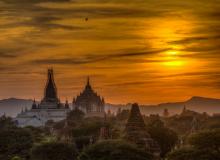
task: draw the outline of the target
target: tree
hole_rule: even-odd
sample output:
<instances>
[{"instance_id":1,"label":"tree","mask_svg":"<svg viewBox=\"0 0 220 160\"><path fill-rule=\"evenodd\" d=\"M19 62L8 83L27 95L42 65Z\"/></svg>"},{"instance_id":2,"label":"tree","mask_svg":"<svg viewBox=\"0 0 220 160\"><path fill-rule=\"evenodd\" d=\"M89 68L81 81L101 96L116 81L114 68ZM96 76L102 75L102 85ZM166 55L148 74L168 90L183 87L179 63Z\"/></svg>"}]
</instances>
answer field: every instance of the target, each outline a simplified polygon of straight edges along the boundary
<instances>
[{"instance_id":1,"label":"tree","mask_svg":"<svg viewBox=\"0 0 220 160\"><path fill-rule=\"evenodd\" d=\"M86 146L91 145L89 144L94 143L92 141L94 140L92 138L94 137L86 136L82 136L74 138L74 141L78 150L80 151Z\"/></svg>"},{"instance_id":2,"label":"tree","mask_svg":"<svg viewBox=\"0 0 220 160\"><path fill-rule=\"evenodd\" d=\"M15 124L15 122L13 122L12 118L8 117L7 117L4 115L0 117L0 130L6 129L10 129L17 128Z\"/></svg>"},{"instance_id":3,"label":"tree","mask_svg":"<svg viewBox=\"0 0 220 160\"><path fill-rule=\"evenodd\" d=\"M77 152L75 146L72 144L57 142L52 142L48 143L45 143L34 147L31 154L31 158L34 160L76 160L77 156Z\"/></svg>"},{"instance_id":4,"label":"tree","mask_svg":"<svg viewBox=\"0 0 220 160\"><path fill-rule=\"evenodd\" d=\"M80 110L78 109L74 109L76 110L72 110L72 111L68 113L67 117L67 121L71 123L72 122L76 122L81 121L84 117L85 114Z\"/></svg>"},{"instance_id":5,"label":"tree","mask_svg":"<svg viewBox=\"0 0 220 160\"><path fill-rule=\"evenodd\" d=\"M81 160L152 160L152 155L142 150L137 149L137 147L135 146L122 141L113 140L109 140L107 141L103 141L90 146L83 151L85 152L82 152L79 158Z\"/></svg>"},{"instance_id":6,"label":"tree","mask_svg":"<svg viewBox=\"0 0 220 160\"><path fill-rule=\"evenodd\" d=\"M116 118L120 121L124 121L128 119L130 112L130 110L126 109L123 110L119 113L117 114Z\"/></svg>"},{"instance_id":7,"label":"tree","mask_svg":"<svg viewBox=\"0 0 220 160\"><path fill-rule=\"evenodd\" d=\"M23 160L23 159L17 156L16 156L11 159L12 160Z\"/></svg>"},{"instance_id":8,"label":"tree","mask_svg":"<svg viewBox=\"0 0 220 160\"><path fill-rule=\"evenodd\" d=\"M163 157L169 152L170 152L177 142L178 141L178 137L176 133L172 130L164 126L164 123L158 118L154 118L152 119L151 119L147 126L148 130L148 131L153 139L158 142L159 145L161 150L161 156Z\"/></svg>"},{"instance_id":9,"label":"tree","mask_svg":"<svg viewBox=\"0 0 220 160\"><path fill-rule=\"evenodd\" d=\"M195 147L195 148L199 149L203 149L207 150L208 149L219 153L220 155L220 129L215 129L213 130L209 130L200 132L191 136L189 139L189 143Z\"/></svg>"},{"instance_id":10,"label":"tree","mask_svg":"<svg viewBox=\"0 0 220 160\"><path fill-rule=\"evenodd\" d=\"M204 151L206 150L199 150L193 147L185 147L181 148L172 152L169 155L168 153L167 159L170 160L219 160L220 156L219 154L214 151L210 150Z\"/></svg>"},{"instance_id":11,"label":"tree","mask_svg":"<svg viewBox=\"0 0 220 160\"><path fill-rule=\"evenodd\" d=\"M29 131L25 129L21 129L17 128L18 129L14 129L4 130L0 131L0 159L9 160L15 156L18 156L22 158L28 158L30 150L33 144L33 140L30 132L27 132Z\"/></svg>"},{"instance_id":12,"label":"tree","mask_svg":"<svg viewBox=\"0 0 220 160\"><path fill-rule=\"evenodd\" d=\"M45 130L41 128L34 127L30 126L25 127L25 129L32 135L34 143L35 142L36 143L40 143L44 138L45 134Z\"/></svg>"},{"instance_id":13,"label":"tree","mask_svg":"<svg viewBox=\"0 0 220 160\"><path fill-rule=\"evenodd\" d=\"M216 130L203 131L193 135L188 139L189 145L191 145L191 148L188 148L184 147L179 149L172 152L168 155L168 160L216 160L220 159L220 129L214 129Z\"/></svg>"},{"instance_id":14,"label":"tree","mask_svg":"<svg viewBox=\"0 0 220 160\"><path fill-rule=\"evenodd\" d=\"M168 160L198 160L196 159L197 157L197 151L193 148L182 148L174 151L170 154L168 154Z\"/></svg>"},{"instance_id":15,"label":"tree","mask_svg":"<svg viewBox=\"0 0 220 160\"><path fill-rule=\"evenodd\" d=\"M103 123L104 119L102 118L86 118L88 119L84 119L86 120L78 124L78 126L75 126L72 130L73 137L90 136L96 137L99 136L100 129L103 125Z\"/></svg>"}]
</instances>

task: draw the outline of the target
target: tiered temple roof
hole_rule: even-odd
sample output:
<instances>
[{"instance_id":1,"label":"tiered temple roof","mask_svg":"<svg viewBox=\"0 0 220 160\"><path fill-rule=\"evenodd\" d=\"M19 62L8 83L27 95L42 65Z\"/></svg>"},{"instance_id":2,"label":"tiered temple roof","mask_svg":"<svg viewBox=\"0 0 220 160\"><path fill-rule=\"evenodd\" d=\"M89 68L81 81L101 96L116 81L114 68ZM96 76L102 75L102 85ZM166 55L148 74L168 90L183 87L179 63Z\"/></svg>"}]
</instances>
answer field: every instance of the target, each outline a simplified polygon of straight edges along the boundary
<instances>
[{"instance_id":1,"label":"tiered temple roof","mask_svg":"<svg viewBox=\"0 0 220 160\"><path fill-rule=\"evenodd\" d=\"M82 93L76 97L77 98L73 100L73 104L75 107L80 109L84 111L85 112L104 112L104 107L105 101L104 103L104 98L101 98L92 88L90 84L90 81L88 77L87 83Z\"/></svg>"}]
</instances>

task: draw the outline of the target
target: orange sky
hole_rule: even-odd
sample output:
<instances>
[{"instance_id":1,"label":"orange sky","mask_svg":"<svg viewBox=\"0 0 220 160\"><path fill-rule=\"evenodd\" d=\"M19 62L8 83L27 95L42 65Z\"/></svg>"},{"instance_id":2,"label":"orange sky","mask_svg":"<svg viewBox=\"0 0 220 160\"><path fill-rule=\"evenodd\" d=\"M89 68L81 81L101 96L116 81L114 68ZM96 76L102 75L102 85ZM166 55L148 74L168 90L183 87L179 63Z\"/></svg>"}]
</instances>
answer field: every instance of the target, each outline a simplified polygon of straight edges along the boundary
<instances>
[{"instance_id":1,"label":"orange sky","mask_svg":"<svg viewBox=\"0 0 220 160\"><path fill-rule=\"evenodd\" d=\"M91 76L91 82L97 92L106 98L106 102L119 103L138 102L144 104L150 104L184 100L194 96L203 96L220 98L220 68L219 64L220 56L220 0L194 0L186 1L172 0L168 1L160 0L105 0L0 0L0 77L0 98L17 97L42 99L46 77L47 67L53 67L59 95L63 101L66 97L70 101L83 89L87 76ZM88 17L88 22L84 19Z\"/></svg>"}]
</instances>

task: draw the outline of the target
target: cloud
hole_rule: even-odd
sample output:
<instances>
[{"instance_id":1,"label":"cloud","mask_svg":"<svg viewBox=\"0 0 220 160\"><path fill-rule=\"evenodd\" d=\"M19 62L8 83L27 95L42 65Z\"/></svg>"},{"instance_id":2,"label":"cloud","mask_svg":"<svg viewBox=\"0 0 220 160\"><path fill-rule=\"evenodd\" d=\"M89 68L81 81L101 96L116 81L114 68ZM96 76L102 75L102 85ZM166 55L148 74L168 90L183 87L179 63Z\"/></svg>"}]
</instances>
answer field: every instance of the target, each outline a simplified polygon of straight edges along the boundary
<instances>
[{"instance_id":1,"label":"cloud","mask_svg":"<svg viewBox=\"0 0 220 160\"><path fill-rule=\"evenodd\" d=\"M20 1L16 0L0 0L3 2L11 4L18 4L23 5L32 3L36 3L49 2L68 2L72 0L18 0Z\"/></svg>"},{"instance_id":2,"label":"cloud","mask_svg":"<svg viewBox=\"0 0 220 160\"><path fill-rule=\"evenodd\" d=\"M43 17L43 15L41 16L32 17L32 19L28 21L26 21L19 23L13 24L11 25L15 25L32 26L37 27L41 29L42 32L42 30L53 29L57 29L74 30L79 30L84 29L83 27L79 27L70 25L59 24L54 22L55 21L62 20L62 18L53 16L44 15Z\"/></svg>"},{"instance_id":3,"label":"cloud","mask_svg":"<svg viewBox=\"0 0 220 160\"><path fill-rule=\"evenodd\" d=\"M3 58L15 58L19 56L19 52L20 54L23 50L23 48L6 48L0 47L0 59Z\"/></svg>"},{"instance_id":4,"label":"cloud","mask_svg":"<svg viewBox=\"0 0 220 160\"><path fill-rule=\"evenodd\" d=\"M0 58L14 58L18 56L16 55L6 53L0 51Z\"/></svg>"},{"instance_id":5,"label":"cloud","mask_svg":"<svg viewBox=\"0 0 220 160\"><path fill-rule=\"evenodd\" d=\"M57 59L52 58L33 60L29 63L40 64L50 64L48 65L57 64L75 65L82 64L94 63L96 62L103 61L108 60L106 61L116 60L120 60L120 61L124 58L129 58L143 56L147 56L160 53L169 50L167 49L163 49L159 50L149 50L145 51L129 52L121 53L109 54L95 55L93 54L82 57L76 58L77 57L73 58L68 57L66 58L55 58ZM150 61L148 62L156 62L154 61L148 60ZM143 61L146 62L147 62L147 60ZM127 59L126 60L127 62Z\"/></svg>"},{"instance_id":6,"label":"cloud","mask_svg":"<svg viewBox=\"0 0 220 160\"><path fill-rule=\"evenodd\" d=\"M135 86L139 85L137 86L147 84L154 82L151 80L146 80L144 81L138 81L126 82L118 83L108 84L104 86L110 87L114 87L127 86Z\"/></svg>"},{"instance_id":7,"label":"cloud","mask_svg":"<svg viewBox=\"0 0 220 160\"><path fill-rule=\"evenodd\" d=\"M177 44L185 45L183 44L197 43L210 40L220 40L220 35L215 35L213 36L205 36L191 37L184 38L180 40L173 41L167 42L170 44L176 44L179 45Z\"/></svg>"}]
</instances>

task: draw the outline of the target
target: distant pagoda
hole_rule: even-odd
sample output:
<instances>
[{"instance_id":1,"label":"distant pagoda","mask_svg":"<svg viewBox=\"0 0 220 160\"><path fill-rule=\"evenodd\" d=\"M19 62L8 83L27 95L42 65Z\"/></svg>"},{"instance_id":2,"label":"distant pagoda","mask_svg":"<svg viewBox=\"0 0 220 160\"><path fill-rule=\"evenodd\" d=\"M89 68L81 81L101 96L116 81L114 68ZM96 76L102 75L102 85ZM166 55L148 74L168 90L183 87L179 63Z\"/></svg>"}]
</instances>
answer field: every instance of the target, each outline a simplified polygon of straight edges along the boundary
<instances>
[{"instance_id":1,"label":"distant pagoda","mask_svg":"<svg viewBox=\"0 0 220 160\"><path fill-rule=\"evenodd\" d=\"M199 122L196 116L194 116L191 123L191 128L190 132L191 134L196 133L199 129Z\"/></svg>"},{"instance_id":2,"label":"distant pagoda","mask_svg":"<svg viewBox=\"0 0 220 160\"><path fill-rule=\"evenodd\" d=\"M58 121L62 120L66 118L67 114L70 110L69 105L67 100L65 104L65 105L61 103L59 99L57 94L57 90L54 79L53 69L48 69L47 80L46 85L44 91L44 96L39 105L34 99L31 110L26 109L17 115L16 119L15 120L19 126L23 127L28 126L33 126L37 127L40 126L44 126L48 120L57 121Z\"/></svg>"},{"instance_id":3,"label":"distant pagoda","mask_svg":"<svg viewBox=\"0 0 220 160\"><path fill-rule=\"evenodd\" d=\"M147 131L146 126L144 122L143 118L140 112L140 110L138 104L134 103L136 104L133 104L131 109L129 118L126 125L125 132L125 136L124 138L128 141L135 144L140 148L145 150L157 157L159 157L160 153L160 148L156 141L153 140L150 135Z\"/></svg>"},{"instance_id":4,"label":"distant pagoda","mask_svg":"<svg viewBox=\"0 0 220 160\"><path fill-rule=\"evenodd\" d=\"M76 108L84 112L86 117L94 117L92 116L99 117L104 117L105 113L105 112L104 108L105 104L104 98L101 98L92 88L90 84L90 81L88 77L87 83L82 93L75 98L73 100L73 108Z\"/></svg>"},{"instance_id":5,"label":"distant pagoda","mask_svg":"<svg viewBox=\"0 0 220 160\"><path fill-rule=\"evenodd\" d=\"M167 116L168 118L170 114L167 108L165 108L163 114L163 115L166 119Z\"/></svg>"},{"instance_id":6,"label":"distant pagoda","mask_svg":"<svg viewBox=\"0 0 220 160\"><path fill-rule=\"evenodd\" d=\"M99 140L106 140L111 139L111 136L109 124L107 122L107 115L105 114L104 120L102 125L100 129L100 135Z\"/></svg>"}]
</instances>

